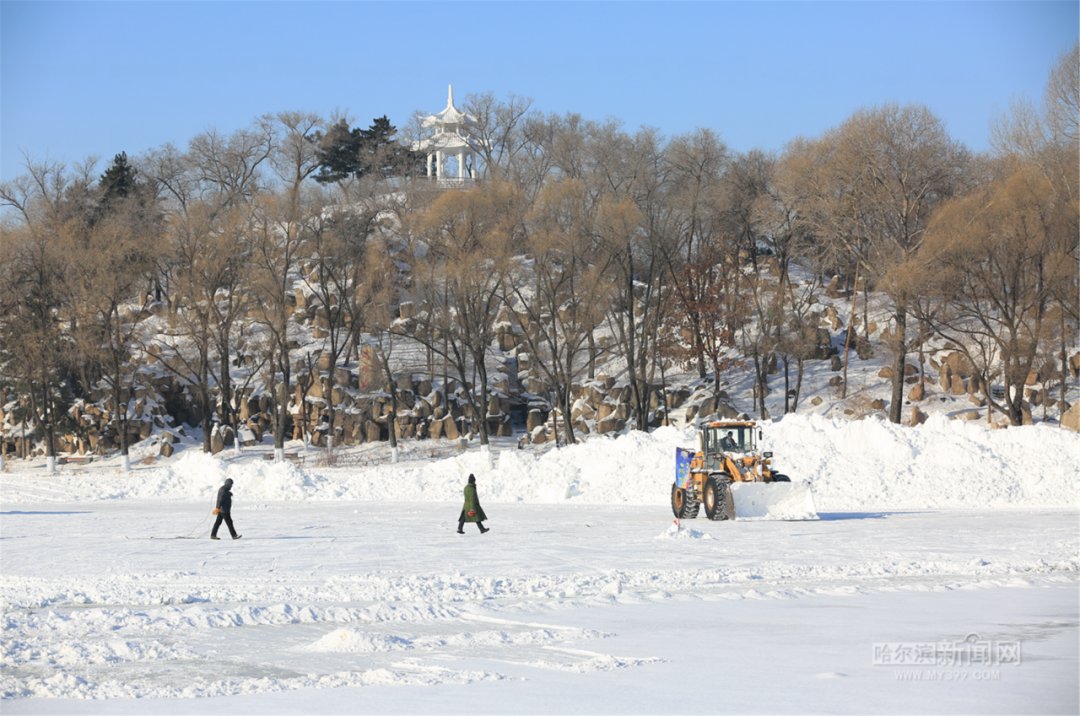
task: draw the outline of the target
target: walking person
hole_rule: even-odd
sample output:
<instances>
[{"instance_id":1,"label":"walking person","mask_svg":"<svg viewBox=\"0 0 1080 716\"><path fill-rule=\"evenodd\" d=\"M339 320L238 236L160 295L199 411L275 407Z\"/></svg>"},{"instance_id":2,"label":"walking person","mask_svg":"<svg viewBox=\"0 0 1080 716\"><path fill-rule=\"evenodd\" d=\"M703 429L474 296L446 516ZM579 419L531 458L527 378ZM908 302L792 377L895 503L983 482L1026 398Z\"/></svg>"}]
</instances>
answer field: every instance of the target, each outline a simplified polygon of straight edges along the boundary
<instances>
[{"instance_id":1,"label":"walking person","mask_svg":"<svg viewBox=\"0 0 1080 716\"><path fill-rule=\"evenodd\" d=\"M479 502L476 487L476 477L471 473L468 478L468 483L464 489L464 504L459 519L459 523L457 531L460 534L464 534L463 526L467 522L473 522L477 524L481 533L486 533L490 529L484 527L483 522L487 518Z\"/></svg>"},{"instance_id":2,"label":"walking person","mask_svg":"<svg viewBox=\"0 0 1080 716\"><path fill-rule=\"evenodd\" d=\"M239 539L243 536L236 532L231 516L231 510L232 496L231 489L233 482L232 478L227 478L224 482L223 486L218 490L216 505L213 512L217 517L211 532L210 538L214 540L220 539L217 535L218 530L224 520L233 540Z\"/></svg>"}]
</instances>

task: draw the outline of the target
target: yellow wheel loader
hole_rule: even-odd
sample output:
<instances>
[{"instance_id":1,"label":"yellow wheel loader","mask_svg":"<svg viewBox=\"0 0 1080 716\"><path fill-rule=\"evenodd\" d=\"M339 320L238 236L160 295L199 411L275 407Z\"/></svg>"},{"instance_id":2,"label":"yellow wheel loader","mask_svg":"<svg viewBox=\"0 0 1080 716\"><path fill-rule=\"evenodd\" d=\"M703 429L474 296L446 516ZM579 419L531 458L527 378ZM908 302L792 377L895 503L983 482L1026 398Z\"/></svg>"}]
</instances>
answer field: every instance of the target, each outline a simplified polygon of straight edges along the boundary
<instances>
[{"instance_id":1,"label":"yellow wheel loader","mask_svg":"<svg viewBox=\"0 0 1080 716\"><path fill-rule=\"evenodd\" d=\"M724 420L707 423L698 430L699 449L695 451L676 448L676 478L671 491L671 505L675 517L681 519L696 518L702 505L710 520L742 519L816 519L817 515L809 485L804 482L791 482L790 478L773 469L771 452L761 452L758 447L762 434L761 428L756 422L748 420Z\"/></svg>"}]
</instances>

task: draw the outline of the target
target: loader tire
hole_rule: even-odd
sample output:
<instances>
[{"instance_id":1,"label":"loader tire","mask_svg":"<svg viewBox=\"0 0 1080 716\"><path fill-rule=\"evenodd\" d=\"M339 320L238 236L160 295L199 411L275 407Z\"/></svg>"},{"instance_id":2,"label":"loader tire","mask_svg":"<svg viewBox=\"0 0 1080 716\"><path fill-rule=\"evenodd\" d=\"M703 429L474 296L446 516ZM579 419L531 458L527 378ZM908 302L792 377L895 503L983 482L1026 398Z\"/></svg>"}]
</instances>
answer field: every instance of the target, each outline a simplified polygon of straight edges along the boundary
<instances>
[{"instance_id":1,"label":"loader tire","mask_svg":"<svg viewBox=\"0 0 1080 716\"><path fill-rule=\"evenodd\" d=\"M789 477L785 475L781 474L774 474L771 479L772 482L781 482L790 483L791 481Z\"/></svg>"},{"instance_id":2,"label":"loader tire","mask_svg":"<svg viewBox=\"0 0 1080 716\"><path fill-rule=\"evenodd\" d=\"M671 505L674 516L678 519L682 519L685 509L685 490L679 488L673 484L671 492Z\"/></svg>"},{"instance_id":3,"label":"loader tire","mask_svg":"<svg viewBox=\"0 0 1080 716\"><path fill-rule=\"evenodd\" d=\"M722 479L718 480L715 476L710 476L705 483L703 499L706 515L710 520L719 521L728 519L728 513L726 509L726 502L728 498L728 483Z\"/></svg>"},{"instance_id":4,"label":"loader tire","mask_svg":"<svg viewBox=\"0 0 1080 716\"><path fill-rule=\"evenodd\" d=\"M693 496L688 494L684 489L676 487L673 483L671 498L671 505L675 517L679 519L689 519L696 518L698 513L700 504Z\"/></svg>"},{"instance_id":5,"label":"loader tire","mask_svg":"<svg viewBox=\"0 0 1080 716\"><path fill-rule=\"evenodd\" d=\"M700 500L692 493L687 493L684 512L684 519L693 519L697 517L700 509Z\"/></svg>"}]
</instances>

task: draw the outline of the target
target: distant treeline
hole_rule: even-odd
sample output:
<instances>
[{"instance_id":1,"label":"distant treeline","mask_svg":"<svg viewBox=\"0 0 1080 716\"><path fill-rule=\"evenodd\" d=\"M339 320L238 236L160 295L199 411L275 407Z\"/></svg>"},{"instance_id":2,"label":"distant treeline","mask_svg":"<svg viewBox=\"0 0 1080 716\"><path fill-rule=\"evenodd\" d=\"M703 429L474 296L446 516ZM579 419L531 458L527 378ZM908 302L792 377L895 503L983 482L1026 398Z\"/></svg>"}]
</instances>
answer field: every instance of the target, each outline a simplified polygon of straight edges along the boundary
<instances>
[{"instance_id":1,"label":"distant treeline","mask_svg":"<svg viewBox=\"0 0 1080 716\"><path fill-rule=\"evenodd\" d=\"M618 361L630 388L630 425L648 428L652 387L674 368L716 378L735 360L753 371L758 414L781 372L786 410L797 409L804 361L823 357L820 298L834 275L831 291L852 296L846 341L853 351L868 335L870 295L888 305L888 348L895 359L889 419L901 421L906 358L932 336L949 341L964 354L988 404L1016 425L1025 419L1024 386L1031 373L1055 365L1064 402L1068 351L1076 346L1080 307L1078 284L1078 54L1074 48L1051 73L1043 107L1016 107L994 127L995 152L976 156L950 138L942 122L925 107L892 105L863 109L821 137L794 139L780 154L731 152L711 129L665 138L652 129L627 132L617 123L539 113L521 98L471 97L464 109L477 119L473 141L480 179L456 185L423 177L424 160L383 116L365 130L303 112L282 112L227 136L207 131L182 150L169 145L135 158L120 153L100 176L91 161L76 167L28 162L25 175L0 188L5 208L0 260L0 430L9 435L31 431L51 455L59 431L78 431L82 405L106 410L125 455L138 399L165 399L145 389L147 371L166 372L194 406L208 443L213 423L239 425L238 388L258 384L278 447L290 436L300 381L320 380L322 402L301 398L332 437L338 416L332 394L346 379L337 368L368 356L382 367L394 419L394 352L404 341L425 346L433 375L455 383L473 415L484 416L494 393L489 360L508 330L573 440L571 387L596 374L598 361ZM480 418L474 427L485 444L491 426Z\"/></svg>"}]
</instances>

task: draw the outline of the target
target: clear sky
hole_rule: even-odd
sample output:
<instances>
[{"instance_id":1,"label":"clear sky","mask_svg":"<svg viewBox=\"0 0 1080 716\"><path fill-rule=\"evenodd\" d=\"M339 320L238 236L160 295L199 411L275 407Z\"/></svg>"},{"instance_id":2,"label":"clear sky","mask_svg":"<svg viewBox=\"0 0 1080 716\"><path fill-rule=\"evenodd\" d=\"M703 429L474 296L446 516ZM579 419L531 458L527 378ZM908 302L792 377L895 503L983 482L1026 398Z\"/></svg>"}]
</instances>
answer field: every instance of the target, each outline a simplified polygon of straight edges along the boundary
<instances>
[{"instance_id":1,"label":"clear sky","mask_svg":"<svg viewBox=\"0 0 1080 716\"><path fill-rule=\"evenodd\" d=\"M987 150L991 119L1007 111L1013 98L1040 101L1050 68L1080 37L1079 2L480 2L1 2L0 7L2 180L23 173L24 156L73 163L95 154L105 163L122 150L134 155L170 142L183 148L194 135L212 127L229 134L264 113L295 109L327 114L344 110L357 126L384 114L402 128L417 109L433 114L445 105L447 83L453 83L458 106L469 93L491 92L501 100L512 94L533 99L535 109L555 113L576 112L591 120L618 119L629 131L648 124L668 136L710 127L734 150L778 150L796 136L814 137L844 121L855 109L891 102L925 104L944 121L951 135L975 151Z\"/></svg>"}]
</instances>

